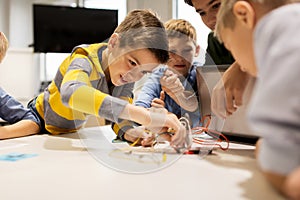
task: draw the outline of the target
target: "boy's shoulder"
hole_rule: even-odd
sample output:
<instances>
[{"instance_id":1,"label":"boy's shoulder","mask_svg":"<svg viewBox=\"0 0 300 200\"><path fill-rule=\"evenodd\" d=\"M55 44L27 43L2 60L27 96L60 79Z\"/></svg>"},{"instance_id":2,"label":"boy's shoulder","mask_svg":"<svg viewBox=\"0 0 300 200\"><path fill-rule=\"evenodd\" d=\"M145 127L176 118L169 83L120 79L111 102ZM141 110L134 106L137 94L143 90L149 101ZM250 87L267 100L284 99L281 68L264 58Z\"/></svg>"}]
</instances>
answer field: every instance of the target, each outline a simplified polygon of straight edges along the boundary
<instances>
[{"instance_id":1,"label":"boy's shoulder","mask_svg":"<svg viewBox=\"0 0 300 200\"><path fill-rule=\"evenodd\" d=\"M295 38L294 35L298 35L299 30L294 27L298 27L300 23L299 19L300 15L300 3L294 3L292 4L288 4L275 9L266 14L261 18L259 19L254 32L256 41L263 40L267 40L271 42L264 42L260 45L267 44L274 44L273 40L278 39L279 36L283 38L290 38L284 42L285 44L281 44L286 47L286 41L291 43ZM287 20L290 23L286 23Z\"/></svg>"},{"instance_id":2,"label":"boy's shoulder","mask_svg":"<svg viewBox=\"0 0 300 200\"><path fill-rule=\"evenodd\" d=\"M80 49L84 49L86 51L98 49L104 46L106 46L109 44L105 43L95 43L93 44L83 44L76 46L72 49L72 52L73 54L76 50Z\"/></svg>"},{"instance_id":3,"label":"boy's shoulder","mask_svg":"<svg viewBox=\"0 0 300 200\"><path fill-rule=\"evenodd\" d=\"M167 65L160 65L156 67L152 72L152 74L163 74L166 70L168 67Z\"/></svg>"},{"instance_id":4,"label":"boy's shoulder","mask_svg":"<svg viewBox=\"0 0 300 200\"><path fill-rule=\"evenodd\" d=\"M274 26L283 26L280 28L284 28L286 26L291 26L290 20L299 22L298 18L300 14L300 3L291 3L293 4L289 4L281 6L273 10L272 10L267 13L261 18L259 20L258 24L270 25L274 24ZM286 23L286 21L289 21L289 23Z\"/></svg>"},{"instance_id":5,"label":"boy's shoulder","mask_svg":"<svg viewBox=\"0 0 300 200\"><path fill-rule=\"evenodd\" d=\"M0 87L0 98L7 93Z\"/></svg>"}]
</instances>

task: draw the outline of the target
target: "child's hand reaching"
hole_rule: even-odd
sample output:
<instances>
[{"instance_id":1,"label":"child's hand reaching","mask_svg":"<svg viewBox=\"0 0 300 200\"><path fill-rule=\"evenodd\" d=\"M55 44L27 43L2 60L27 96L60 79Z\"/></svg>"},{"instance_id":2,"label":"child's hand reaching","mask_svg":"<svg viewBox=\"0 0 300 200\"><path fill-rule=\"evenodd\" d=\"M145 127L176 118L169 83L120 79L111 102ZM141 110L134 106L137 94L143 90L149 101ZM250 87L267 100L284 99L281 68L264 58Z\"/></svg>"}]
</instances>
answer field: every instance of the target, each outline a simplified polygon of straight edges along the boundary
<instances>
[{"instance_id":1,"label":"child's hand reaching","mask_svg":"<svg viewBox=\"0 0 300 200\"><path fill-rule=\"evenodd\" d=\"M164 91L179 105L184 109L190 112L194 112L198 107L198 101L194 91L190 90L185 90L184 86L182 84L180 79L179 79L177 74L176 74L172 71L167 69L162 77L161 76L160 83L163 91Z\"/></svg>"},{"instance_id":2,"label":"child's hand reaching","mask_svg":"<svg viewBox=\"0 0 300 200\"><path fill-rule=\"evenodd\" d=\"M153 143L155 138L154 135L146 131L146 128L143 126L140 126L127 130L125 136L124 136L126 140L134 143L137 145L141 145L146 147L147 146L151 146Z\"/></svg>"},{"instance_id":3,"label":"child's hand reaching","mask_svg":"<svg viewBox=\"0 0 300 200\"><path fill-rule=\"evenodd\" d=\"M162 89L163 90L170 96L173 98L178 96L182 94L184 92L184 88L179 78L178 79L178 75L173 72L172 71L167 69L164 74L160 80L160 82Z\"/></svg>"},{"instance_id":4,"label":"child's hand reaching","mask_svg":"<svg viewBox=\"0 0 300 200\"><path fill-rule=\"evenodd\" d=\"M165 101L164 103L165 96L165 92L162 90L160 93L160 98L155 98L152 100L151 107L162 108L166 107L165 106Z\"/></svg>"},{"instance_id":5,"label":"child's hand reaching","mask_svg":"<svg viewBox=\"0 0 300 200\"><path fill-rule=\"evenodd\" d=\"M177 150L181 151L182 147L185 148L186 140L187 140L188 132L184 126L179 120L175 114L169 112L164 108L158 108L152 107L148 109L139 106L135 106L131 104L127 104L123 111L120 115L121 118L129 119L135 122L144 126L144 130L146 129L153 133L160 133L166 128L172 130L171 142L171 146ZM130 135L128 131L127 131L124 137L127 140L134 142L135 140L132 139L132 136L136 135L135 139L140 137L143 138L145 144L141 143L143 146L147 143L151 141L149 138L144 137L144 135L136 129L132 131L131 138L127 138L126 135Z\"/></svg>"},{"instance_id":6,"label":"child's hand reaching","mask_svg":"<svg viewBox=\"0 0 300 200\"><path fill-rule=\"evenodd\" d=\"M155 133L160 133L165 132L171 128L172 135L168 140L173 148L179 153L183 150L187 148L189 148L189 140L190 132L185 128L186 123L182 123L182 122L178 120L177 116L172 113L167 112L167 110L163 108L158 108L152 107L148 110L150 111L152 116L151 118L154 119L150 125L146 127L152 132ZM163 126L161 125L164 124Z\"/></svg>"}]
</instances>

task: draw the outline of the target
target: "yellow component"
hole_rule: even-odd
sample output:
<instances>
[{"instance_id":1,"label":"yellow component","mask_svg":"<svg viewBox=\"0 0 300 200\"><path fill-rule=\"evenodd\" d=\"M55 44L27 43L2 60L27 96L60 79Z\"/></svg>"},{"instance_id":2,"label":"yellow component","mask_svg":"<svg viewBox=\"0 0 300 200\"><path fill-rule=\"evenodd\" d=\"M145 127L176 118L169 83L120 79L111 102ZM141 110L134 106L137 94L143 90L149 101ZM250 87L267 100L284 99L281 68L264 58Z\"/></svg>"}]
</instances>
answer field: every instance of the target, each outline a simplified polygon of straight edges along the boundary
<instances>
[{"instance_id":1,"label":"yellow component","mask_svg":"<svg viewBox=\"0 0 300 200\"><path fill-rule=\"evenodd\" d=\"M138 139L129 146L134 146L139 142L140 138L141 137L137 138Z\"/></svg>"},{"instance_id":2,"label":"yellow component","mask_svg":"<svg viewBox=\"0 0 300 200\"><path fill-rule=\"evenodd\" d=\"M166 153L163 153L162 158L162 162L166 162L167 161L167 157Z\"/></svg>"}]
</instances>

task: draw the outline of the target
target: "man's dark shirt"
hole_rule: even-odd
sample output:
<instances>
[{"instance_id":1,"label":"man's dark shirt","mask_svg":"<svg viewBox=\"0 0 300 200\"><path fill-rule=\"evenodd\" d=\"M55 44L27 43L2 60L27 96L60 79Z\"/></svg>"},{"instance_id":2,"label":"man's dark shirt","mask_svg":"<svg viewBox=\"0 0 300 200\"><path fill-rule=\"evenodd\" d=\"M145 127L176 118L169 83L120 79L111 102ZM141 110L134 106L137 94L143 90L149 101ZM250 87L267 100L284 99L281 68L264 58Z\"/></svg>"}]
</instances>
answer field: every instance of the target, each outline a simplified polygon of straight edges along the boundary
<instances>
[{"instance_id":1,"label":"man's dark shirt","mask_svg":"<svg viewBox=\"0 0 300 200\"><path fill-rule=\"evenodd\" d=\"M231 65L235 60L231 54L230 51L227 50L224 45L220 43L216 37L214 37L214 33L212 31L208 36L208 43L205 58L205 65L222 65L227 64Z\"/></svg>"}]
</instances>

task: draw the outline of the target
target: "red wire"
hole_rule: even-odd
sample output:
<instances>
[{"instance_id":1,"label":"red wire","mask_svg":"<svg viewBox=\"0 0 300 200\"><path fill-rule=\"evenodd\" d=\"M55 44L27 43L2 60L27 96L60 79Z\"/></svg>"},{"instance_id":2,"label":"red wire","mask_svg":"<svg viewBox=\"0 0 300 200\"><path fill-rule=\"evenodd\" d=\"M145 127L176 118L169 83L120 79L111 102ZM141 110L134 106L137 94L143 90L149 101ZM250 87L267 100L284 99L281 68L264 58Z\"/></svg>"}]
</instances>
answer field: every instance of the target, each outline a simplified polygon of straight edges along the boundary
<instances>
[{"instance_id":1,"label":"red wire","mask_svg":"<svg viewBox=\"0 0 300 200\"><path fill-rule=\"evenodd\" d=\"M200 134L205 133L212 137L216 139L216 140L193 138L193 142L198 144L205 145L211 145L214 141L215 143L214 145L218 146L221 150L227 150L229 147L229 141L227 137L220 132L216 131L217 130L212 130L208 128L210 124L211 119L211 115L207 115L203 117L201 121L201 124L204 124L206 121L205 126L201 127L202 126L192 128L193 132L194 130L193 134ZM227 145L224 147L219 143L226 142Z\"/></svg>"}]
</instances>

